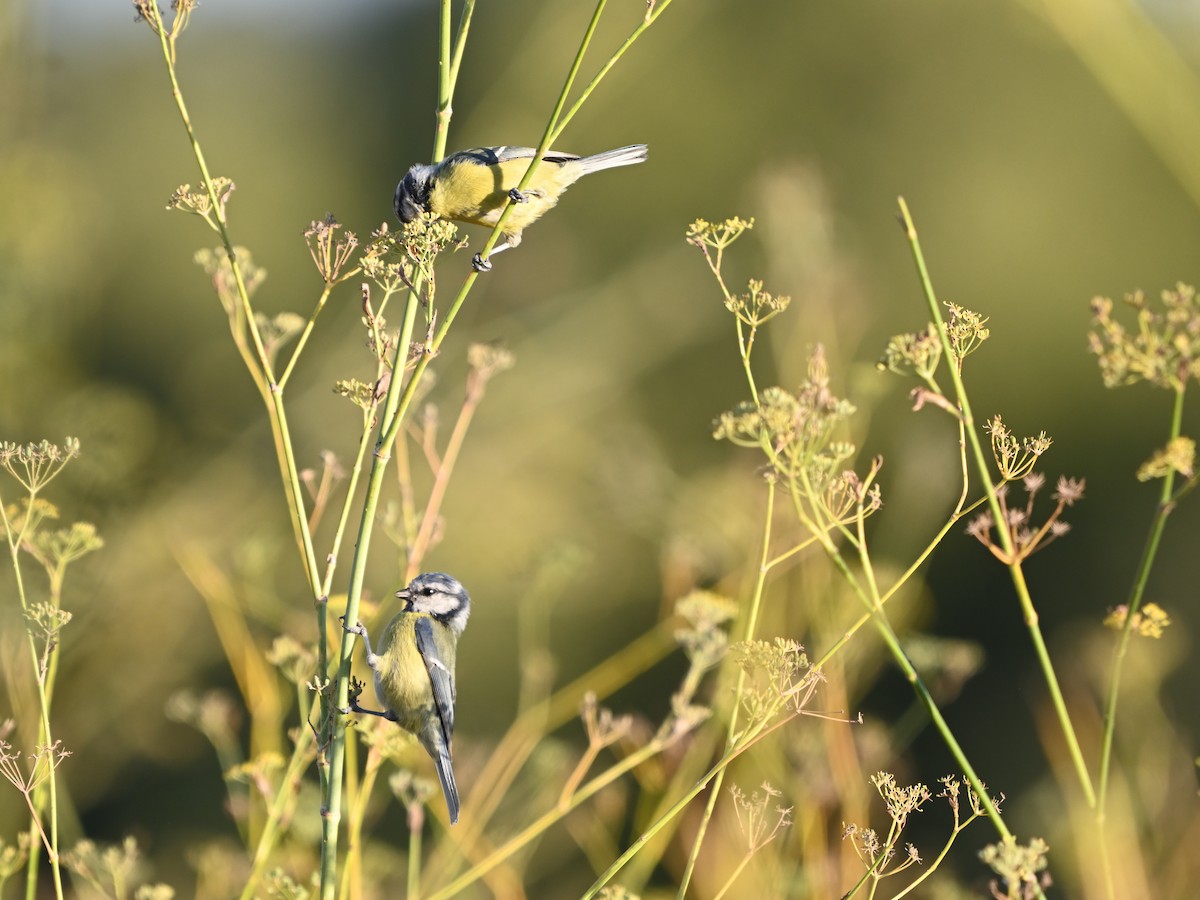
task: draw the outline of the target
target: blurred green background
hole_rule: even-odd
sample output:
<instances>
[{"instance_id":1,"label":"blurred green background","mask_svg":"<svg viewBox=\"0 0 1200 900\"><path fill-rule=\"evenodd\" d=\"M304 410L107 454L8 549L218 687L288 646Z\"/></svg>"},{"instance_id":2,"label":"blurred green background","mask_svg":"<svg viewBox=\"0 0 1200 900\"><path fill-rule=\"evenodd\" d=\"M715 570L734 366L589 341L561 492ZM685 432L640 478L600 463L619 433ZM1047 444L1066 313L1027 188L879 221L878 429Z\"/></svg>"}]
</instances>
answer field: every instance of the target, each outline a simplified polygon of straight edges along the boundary
<instances>
[{"instance_id":1,"label":"blurred green background","mask_svg":"<svg viewBox=\"0 0 1200 900\"><path fill-rule=\"evenodd\" d=\"M685 581L741 587L755 550L761 500L750 459L710 439L710 420L745 395L730 318L684 229L695 217L756 216L759 225L730 256L734 284L756 275L794 304L766 333L760 381L796 385L813 343L829 348L835 389L862 409L856 444L885 458L875 558L904 568L958 497L955 431L942 414L909 411L906 382L873 368L890 334L922 328L927 318L894 201L902 193L913 209L939 295L991 316L992 339L967 368L977 416L1001 412L1018 435L1047 430L1055 440L1044 470L1087 478L1087 500L1068 514L1074 532L1028 566L1036 600L1069 692L1084 700L1107 664L1101 614L1125 598L1156 496L1132 474L1166 435L1170 397L1146 387L1106 392L1086 351L1089 298L1195 281L1200 232L1197 79L1200 15L1192 3L1143 3L1140 14L1162 31L1129 26L1119 3L759 2L676 1L568 128L559 148L587 154L638 141L651 145L648 164L584 181L477 285L437 364L445 422L459 403L467 343L496 340L516 353L517 367L493 381L449 490L444 537L426 567L452 571L472 590L476 607L459 656L459 734L484 744L512 720L517 680L515 605L545 558L570 550L581 562L549 614L559 682L576 676L654 624ZM256 614L304 637L313 617L293 547L264 416L194 251L216 243L198 221L163 209L176 185L198 180L155 41L126 2L9 0L0 22L0 437L18 442L79 436L84 452L50 494L67 518L95 521L108 546L72 571L56 719L74 758L62 768L89 833L105 840L140 833L165 878L181 867L189 840L225 829L217 767L207 743L161 713L172 691L231 683L205 604L180 572L179 556L197 548L224 566ZM258 307L307 313L320 290L301 232L328 211L363 238L390 216L395 181L432 147L435 11L429 2L256 3L204 0L181 44L180 80L213 173L234 178L231 233L269 273ZM932 562L918 616L922 630L982 642L991 662L946 710L988 783L1016 798L1046 777L1036 733L1045 697L1005 571L958 528ZM450 145L536 144L591 8L588 3L480 3L455 102ZM1185 502L1171 523L1150 593L1178 625L1139 661L1157 714L1193 752L1200 721L1193 695L1197 510ZM367 375L356 287L335 293L288 393L300 464L316 466L321 450L350 455L358 414L331 390L334 379ZM660 718L682 663L673 661L615 704ZM898 677L886 675L853 703L887 724L912 703ZM770 594L774 632L806 641L801 598L785 576ZM931 781L951 766L940 743L918 729L910 775ZM597 46L614 47L644 13L639 0L613 0ZM377 540L367 584L377 599L398 588L400 562ZM1020 831L1040 827L1050 802L1035 793L1009 807ZM18 619L7 599L0 611L6 668L17 664ZM443 263L441 284L456 287L469 262L465 252ZM1119 749L1127 763L1151 752L1128 732ZM17 794L0 793L0 822L16 822Z\"/></svg>"}]
</instances>

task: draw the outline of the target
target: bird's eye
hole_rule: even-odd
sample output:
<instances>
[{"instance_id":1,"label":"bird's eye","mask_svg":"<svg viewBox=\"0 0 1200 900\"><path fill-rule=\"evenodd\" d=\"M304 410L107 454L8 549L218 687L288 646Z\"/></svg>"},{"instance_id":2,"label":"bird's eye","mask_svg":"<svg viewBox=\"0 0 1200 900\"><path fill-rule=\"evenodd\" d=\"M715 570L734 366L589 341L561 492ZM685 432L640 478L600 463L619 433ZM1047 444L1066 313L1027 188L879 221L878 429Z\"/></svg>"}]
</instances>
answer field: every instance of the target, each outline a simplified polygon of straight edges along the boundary
<instances>
[{"instance_id":1,"label":"bird's eye","mask_svg":"<svg viewBox=\"0 0 1200 900\"><path fill-rule=\"evenodd\" d=\"M422 595L429 597L433 596L435 594L435 590L430 587L426 587L422 589Z\"/></svg>"}]
</instances>

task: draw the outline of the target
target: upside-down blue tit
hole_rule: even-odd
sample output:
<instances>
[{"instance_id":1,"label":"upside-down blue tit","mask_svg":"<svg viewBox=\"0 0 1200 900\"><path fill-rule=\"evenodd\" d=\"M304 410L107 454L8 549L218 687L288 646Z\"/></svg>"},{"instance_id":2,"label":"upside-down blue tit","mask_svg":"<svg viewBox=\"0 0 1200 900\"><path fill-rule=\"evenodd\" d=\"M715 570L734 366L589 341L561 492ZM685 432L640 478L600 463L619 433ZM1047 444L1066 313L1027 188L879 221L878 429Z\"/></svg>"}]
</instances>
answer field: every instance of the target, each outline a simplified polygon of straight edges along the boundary
<instances>
[{"instance_id":1,"label":"upside-down blue tit","mask_svg":"<svg viewBox=\"0 0 1200 900\"><path fill-rule=\"evenodd\" d=\"M514 208L505 224L502 243L493 248L490 255L518 245L525 228L554 206L565 189L585 175L606 169L636 164L646 160L648 148L645 144L636 144L585 157L552 151L545 152L529 184L520 192L517 188L536 152L536 148L503 146L475 148L454 153L435 165L414 164L399 183L394 196L394 209L399 219L407 224L426 211L446 219L492 227L496 225L506 204L512 199ZM473 264L478 271L490 269L490 263L476 254Z\"/></svg>"},{"instance_id":2,"label":"upside-down blue tit","mask_svg":"<svg viewBox=\"0 0 1200 900\"><path fill-rule=\"evenodd\" d=\"M451 824L459 819L460 801L452 764L452 744L456 693L455 670L457 640L465 628L470 610L470 599L466 590L455 578L443 573L424 573L413 579L409 585L395 594L405 604L386 626L378 654L373 653L366 629L360 622L345 629L362 637L368 664L374 673L376 693L384 708L381 712L362 708L352 699L351 710L381 716L395 722L415 736L433 760L443 790Z\"/></svg>"}]
</instances>

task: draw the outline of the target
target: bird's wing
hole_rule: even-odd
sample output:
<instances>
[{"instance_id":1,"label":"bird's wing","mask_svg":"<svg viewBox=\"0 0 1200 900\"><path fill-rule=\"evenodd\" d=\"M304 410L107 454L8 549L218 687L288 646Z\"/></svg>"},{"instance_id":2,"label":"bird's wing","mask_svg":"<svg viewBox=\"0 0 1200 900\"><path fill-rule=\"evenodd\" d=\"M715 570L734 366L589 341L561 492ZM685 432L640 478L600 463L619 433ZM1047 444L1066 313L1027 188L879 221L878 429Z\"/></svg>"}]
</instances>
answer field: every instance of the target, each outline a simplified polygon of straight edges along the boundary
<instances>
[{"instance_id":1,"label":"bird's wing","mask_svg":"<svg viewBox=\"0 0 1200 900\"><path fill-rule=\"evenodd\" d=\"M430 681L437 713L448 745L453 734L455 689L453 675L442 659L435 640L432 621L423 617L417 620L414 627L417 648L425 665Z\"/></svg>"},{"instance_id":2,"label":"bird's wing","mask_svg":"<svg viewBox=\"0 0 1200 900\"><path fill-rule=\"evenodd\" d=\"M513 160L532 159L536 152L536 148L530 147L502 146L474 148L462 151L454 155L469 157L478 162L485 165L494 165ZM542 156L542 160L561 164L580 158L576 155L554 151L548 151Z\"/></svg>"}]
</instances>

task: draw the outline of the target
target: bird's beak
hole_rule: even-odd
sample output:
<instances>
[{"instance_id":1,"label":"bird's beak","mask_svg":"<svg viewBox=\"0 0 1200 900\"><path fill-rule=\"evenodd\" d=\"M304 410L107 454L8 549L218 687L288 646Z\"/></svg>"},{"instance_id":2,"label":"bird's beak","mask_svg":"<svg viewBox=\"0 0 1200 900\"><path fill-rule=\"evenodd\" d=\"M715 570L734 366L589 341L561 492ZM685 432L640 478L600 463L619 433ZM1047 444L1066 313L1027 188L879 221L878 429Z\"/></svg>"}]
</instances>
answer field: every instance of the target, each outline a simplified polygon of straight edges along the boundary
<instances>
[{"instance_id":1,"label":"bird's beak","mask_svg":"<svg viewBox=\"0 0 1200 900\"><path fill-rule=\"evenodd\" d=\"M406 587L396 592L395 596L403 602L405 611L410 611L412 604L412 596Z\"/></svg>"}]
</instances>

